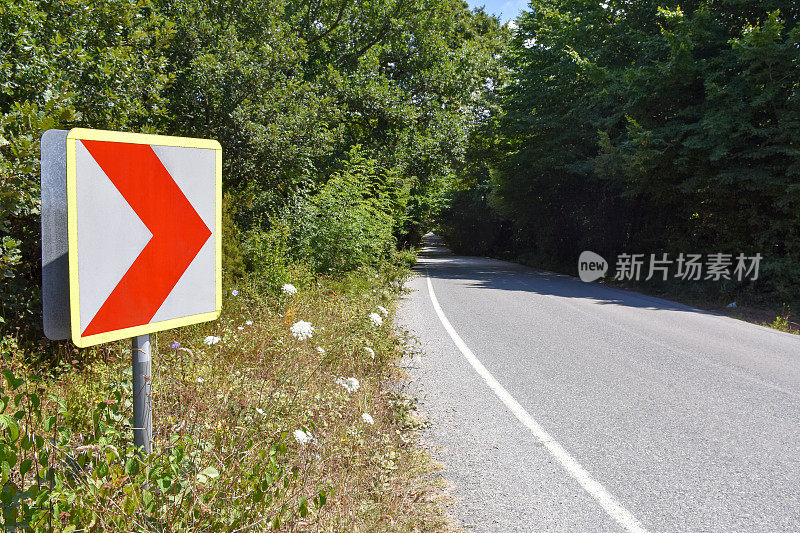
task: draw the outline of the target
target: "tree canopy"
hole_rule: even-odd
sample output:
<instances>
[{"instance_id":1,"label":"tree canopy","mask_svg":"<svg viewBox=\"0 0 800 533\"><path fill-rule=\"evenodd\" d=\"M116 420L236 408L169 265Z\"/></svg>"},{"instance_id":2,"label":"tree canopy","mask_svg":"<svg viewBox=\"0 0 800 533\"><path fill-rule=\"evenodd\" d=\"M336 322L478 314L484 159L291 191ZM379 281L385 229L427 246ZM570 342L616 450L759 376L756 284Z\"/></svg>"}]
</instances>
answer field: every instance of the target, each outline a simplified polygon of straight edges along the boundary
<instances>
[{"instance_id":1,"label":"tree canopy","mask_svg":"<svg viewBox=\"0 0 800 533\"><path fill-rule=\"evenodd\" d=\"M579 252L589 248L612 259L621 252L761 253L764 257L761 280L751 288L733 284L724 290L752 289L790 301L800 301L800 144L800 10L795 2L776 0L631 1L534 0L521 16L506 60L512 79L502 92L502 115L483 135L491 149L490 162L475 188L459 195L458 205L473 205L481 199L495 208L484 228L503 227L507 230L482 246L528 258L552 268L574 271ZM446 224L459 244L459 228L471 223L465 213L454 210Z\"/></svg>"},{"instance_id":2,"label":"tree canopy","mask_svg":"<svg viewBox=\"0 0 800 533\"><path fill-rule=\"evenodd\" d=\"M493 83L503 72L499 57L511 34L483 10L471 11L462 0L169 0L58 0L0 0L0 240L0 265L3 330L22 323L33 339L40 334L38 188L39 137L46 128L78 126L218 139L223 147L225 201L228 236L269 229L272 218L325 191L329 180L347 175L361 185L342 189L370 196L380 184L383 199L392 198L388 237L397 243L413 242L429 222L445 191L466 164L467 138L483 116ZM352 170L353 161L368 161L372 177ZM225 255L235 255L238 244L227 242Z\"/></svg>"}]
</instances>

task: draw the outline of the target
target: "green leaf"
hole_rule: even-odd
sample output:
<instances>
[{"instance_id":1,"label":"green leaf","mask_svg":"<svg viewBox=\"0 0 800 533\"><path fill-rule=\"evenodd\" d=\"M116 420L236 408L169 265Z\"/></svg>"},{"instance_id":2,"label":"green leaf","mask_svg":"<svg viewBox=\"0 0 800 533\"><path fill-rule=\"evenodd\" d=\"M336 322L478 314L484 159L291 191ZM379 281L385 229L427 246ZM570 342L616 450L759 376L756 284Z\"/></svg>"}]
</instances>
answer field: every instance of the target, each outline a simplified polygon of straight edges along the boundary
<instances>
[{"instance_id":1,"label":"green leaf","mask_svg":"<svg viewBox=\"0 0 800 533\"><path fill-rule=\"evenodd\" d=\"M217 469L211 466L207 466L209 467L204 468L201 472L197 474L197 480L201 483L206 483L209 479L213 479L219 476L219 473Z\"/></svg>"},{"instance_id":2,"label":"green leaf","mask_svg":"<svg viewBox=\"0 0 800 533\"><path fill-rule=\"evenodd\" d=\"M107 462L103 460L98 460L96 467L96 473L99 478L104 478L108 475L109 471L109 466Z\"/></svg>"},{"instance_id":3,"label":"green leaf","mask_svg":"<svg viewBox=\"0 0 800 533\"><path fill-rule=\"evenodd\" d=\"M124 470L125 474L130 476L135 474L137 469L137 460L134 458L130 458L125 462Z\"/></svg>"},{"instance_id":4,"label":"green leaf","mask_svg":"<svg viewBox=\"0 0 800 533\"><path fill-rule=\"evenodd\" d=\"M299 513L302 518L306 517L308 513L308 504L305 496L304 495L301 499L299 506Z\"/></svg>"},{"instance_id":5,"label":"green leaf","mask_svg":"<svg viewBox=\"0 0 800 533\"><path fill-rule=\"evenodd\" d=\"M32 460L30 459L24 459L20 464L19 471L20 469L20 474L23 478L24 477L30 469L32 464Z\"/></svg>"},{"instance_id":6,"label":"green leaf","mask_svg":"<svg viewBox=\"0 0 800 533\"><path fill-rule=\"evenodd\" d=\"M53 428L56 423L57 419L56 415L49 415L49 416L45 418L43 425L44 430L49 432Z\"/></svg>"},{"instance_id":7,"label":"green leaf","mask_svg":"<svg viewBox=\"0 0 800 533\"><path fill-rule=\"evenodd\" d=\"M32 393L29 397L32 406L34 410L37 410L40 406L41 401L39 397L36 393Z\"/></svg>"},{"instance_id":8,"label":"green leaf","mask_svg":"<svg viewBox=\"0 0 800 533\"><path fill-rule=\"evenodd\" d=\"M133 516L137 508L137 504L135 500L130 496L126 496L123 501L123 505L122 505L124 513L129 516Z\"/></svg>"},{"instance_id":9,"label":"green leaf","mask_svg":"<svg viewBox=\"0 0 800 533\"><path fill-rule=\"evenodd\" d=\"M13 373L10 369L4 369L1 374L5 377L8 384L11 389L14 390L16 389L15 382L16 384L16 379ZM4 246L9 246L9 241L14 242L8 237L4 237L3 242Z\"/></svg>"},{"instance_id":10,"label":"green leaf","mask_svg":"<svg viewBox=\"0 0 800 533\"><path fill-rule=\"evenodd\" d=\"M17 422L15 421L9 425L7 429L11 442L14 443L18 440L20 433L20 428Z\"/></svg>"}]
</instances>

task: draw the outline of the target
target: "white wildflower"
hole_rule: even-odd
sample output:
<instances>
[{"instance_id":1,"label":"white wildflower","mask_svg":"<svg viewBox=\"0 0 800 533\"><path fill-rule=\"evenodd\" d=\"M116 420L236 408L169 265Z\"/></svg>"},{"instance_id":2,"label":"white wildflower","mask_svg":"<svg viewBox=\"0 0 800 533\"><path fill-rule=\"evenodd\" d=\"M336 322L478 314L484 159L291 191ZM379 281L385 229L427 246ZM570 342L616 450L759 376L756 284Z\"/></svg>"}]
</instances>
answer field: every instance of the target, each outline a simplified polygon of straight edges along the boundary
<instances>
[{"instance_id":1,"label":"white wildflower","mask_svg":"<svg viewBox=\"0 0 800 533\"><path fill-rule=\"evenodd\" d=\"M388 311L385 307L381 306L378 306L377 308L380 313L385 316L388 316Z\"/></svg>"},{"instance_id":2,"label":"white wildflower","mask_svg":"<svg viewBox=\"0 0 800 533\"><path fill-rule=\"evenodd\" d=\"M373 360L375 357L375 353L373 349L369 347L364 347L364 349L370 356Z\"/></svg>"},{"instance_id":3,"label":"white wildflower","mask_svg":"<svg viewBox=\"0 0 800 533\"><path fill-rule=\"evenodd\" d=\"M370 321L377 327L381 326L383 322L383 318L377 313L372 312L369 316Z\"/></svg>"},{"instance_id":4,"label":"white wildflower","mask_svg":"<svg viewBox=\"0 0 800 533\"><path fill-rule=\"evenodd\" d=\"M355 377L345 378L341 377L336 379L336 383L342 386L350 393L354 392L358 390L360 386L359 380Z\"/></svg>"},{"instance_id":5,"label":"white wildflower","mask_svg":"<svg viewBox=\"0 0 800 533\"><path fill-rule=\"evenodd\" d=\"M299 321L292 325L290 329L293 336L299 340L304 340L308 339L312 337L314 332L314 328L310 322L303 321Z\"/></svg>"},{"instance_id":6,"label":"white wildflower","mask_svg":"<svg viewBox=\"0 0 800 533\"><path fill-rule=\"evenodd\" d=\"M248 320L244 323L249 326L249 325L253 325L253 321L252 320Z\"/></svg>"},{"instance_id":7,"label":"white wildflower","mask_svg":"<svg viewBox=\"0 0 800 533\"><path fill-rule=\"evenodd\" d=\"M244 328L243 326L239 326L238 325L237 330L241 331L245 329Z\"/></svg>"},{"instance_id":8,"label":"white wildflower","mask_svg":"<svg viewBox=\"0 0 800 533\"><path fill-rule=\"evenodd\" d=\"M201 377L199 377L196 379L197 383L201 383L201 385L204 381L205 380Z\"/></svg>"},{"instance_id":9,"label":"white wildflower","mask_svg":"<svg viewBox=\"0 0 800 533\"><path fill-rule=\"evenodd\" d=\"M284 294L293 295L297 293L297 289L294 285L287 283L282 286L282 291Z\"/></svg>"},{"instance_id":10,"label":"white wildflower","mask_svg":"<svg viewBox=\"0 0 800 533\"><path fill-rule=\"evenodd\" d=\"M295 438L299 444L306 444L312 440L313 438L310 432L307 432L301 429L298 429L293 432L294 439Z\"/></svg>"},{"instance_id":11,"label":"white wildflower","mask_svg":"<svg viewBox=\"0 0 800 533\"><path fill-rule=\"evenodd\" d=\"M217 336L208 336L204 338L203 343L209 346L210 346L219 342L220 342L221 338Z\"/></svg>"},{"instance_id":12,"label":"white wildflower","mask_svg":"<svg viewBox=\"0 0 800 533\"><path fill-rule=\"evenodd\" d=\"M317 352L321 355L325 355L326 351L325 349L321 347L317 347Z\"/></svg>"},{"instance_id":13,"label":"white wildflower","mask_svg":"<svg viewBox=\"0 0 800 533\"><path fill-rule=\"evenodd\" d=\"M263 416L266 416L265 410L264 412L261 408L256 407L255 409L257 413L258 413Z\"/></svg>"},{"instance_id":14,"label":"white wildflower","mask_svg":"<svg viewBox=\"0 0 800 533\"><path fill-rule=\"evenodd\" d=\"M374 423L374 420L372 416L371 415L367 413L363 413L361 417L362 417L363 421L371 425L375 424Z\"/></svg>"}]
</instances>

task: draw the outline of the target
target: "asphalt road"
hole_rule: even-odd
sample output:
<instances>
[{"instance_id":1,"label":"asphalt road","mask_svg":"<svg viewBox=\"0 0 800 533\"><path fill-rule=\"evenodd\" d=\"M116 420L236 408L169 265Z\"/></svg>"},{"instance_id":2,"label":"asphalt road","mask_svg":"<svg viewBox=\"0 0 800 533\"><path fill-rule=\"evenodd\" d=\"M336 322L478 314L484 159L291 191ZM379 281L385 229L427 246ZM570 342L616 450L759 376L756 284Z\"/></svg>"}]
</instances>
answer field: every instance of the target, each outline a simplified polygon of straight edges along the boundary
<instances>
[{"instance_id":1,"label":"asphalt road","mask_svg":"<svg viewBox=\"0 0 800 533\"><path fill-rule=\"evenodd\" d=\"M455 502L451 512L467 531L686 531L755 532L800 531L800 336L784 333L667 301L492 259L454 256L442 247L426 246L398 316L415 336L423 354L410 365L410 392L420 397L420 411L431 420L423 439L434 449Z\"/></svg>"}]
</instances>

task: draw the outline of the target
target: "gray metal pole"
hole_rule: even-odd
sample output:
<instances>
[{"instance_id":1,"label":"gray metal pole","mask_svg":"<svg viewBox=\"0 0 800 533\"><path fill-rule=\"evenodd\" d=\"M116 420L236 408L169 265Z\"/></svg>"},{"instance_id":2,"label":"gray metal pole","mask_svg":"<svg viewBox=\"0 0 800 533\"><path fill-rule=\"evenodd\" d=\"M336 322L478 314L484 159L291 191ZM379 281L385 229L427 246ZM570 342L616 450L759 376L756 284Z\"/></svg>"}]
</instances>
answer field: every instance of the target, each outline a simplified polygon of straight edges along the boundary
<instances>
[{"instance_id":1,"label":"gray metal pole","mask_svg":"<svg viewBox=\"0 0 800 533\"><path fill-rule=\"evenodd\" d=\"M133 401L133 420L134 444L146 454L152 452L152 417L151 394L151 338L148 334L132 338Z\"/></svg>"}]
</instances>

